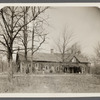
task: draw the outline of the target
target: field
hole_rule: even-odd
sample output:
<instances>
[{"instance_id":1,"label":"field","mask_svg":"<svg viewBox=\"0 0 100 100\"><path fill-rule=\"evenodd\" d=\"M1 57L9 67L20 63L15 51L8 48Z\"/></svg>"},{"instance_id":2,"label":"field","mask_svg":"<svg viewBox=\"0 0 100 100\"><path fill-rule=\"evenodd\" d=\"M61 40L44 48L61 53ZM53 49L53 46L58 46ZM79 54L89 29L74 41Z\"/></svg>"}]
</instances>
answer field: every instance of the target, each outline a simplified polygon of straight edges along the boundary
<instances>
[{"instance_id":1,"label":"field","mask_svg":"<svg viewBox=\"0 0 100 100\"><path fill-rule=\"evenodd\" d=\"M3 93L91 93L89 92L93 93L100 92L100 76L87 75L75 74L65 74L59 75L55 74L57 75L15 75L13 81L13 85L10 83L8 83L7 76L1 75L0 78L0 92Z\"/></svg>"}]
</instances>

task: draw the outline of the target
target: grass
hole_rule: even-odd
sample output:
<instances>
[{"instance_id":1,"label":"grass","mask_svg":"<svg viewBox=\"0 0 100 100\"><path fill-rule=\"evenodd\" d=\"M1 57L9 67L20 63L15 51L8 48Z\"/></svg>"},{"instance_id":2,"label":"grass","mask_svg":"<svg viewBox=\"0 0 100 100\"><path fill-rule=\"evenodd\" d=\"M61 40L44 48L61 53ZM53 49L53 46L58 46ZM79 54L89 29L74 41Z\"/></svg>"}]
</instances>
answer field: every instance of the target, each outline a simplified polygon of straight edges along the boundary
<instances>
[{"instance_id":1,"label":"grass","mask_svg":"<svg viewBox=\"0 0 100 100\"><path fill-rule=\"evenodd\" d=\"M3 93L95 93L100 92L100 76L87 75L75 74L63 74L59 75L55 74L57 75L53 74L55 75L15 75L13 80L13 84L8 83L7 77L5 76L0 77L0 92Z\"/></svg>"}]
</instances>

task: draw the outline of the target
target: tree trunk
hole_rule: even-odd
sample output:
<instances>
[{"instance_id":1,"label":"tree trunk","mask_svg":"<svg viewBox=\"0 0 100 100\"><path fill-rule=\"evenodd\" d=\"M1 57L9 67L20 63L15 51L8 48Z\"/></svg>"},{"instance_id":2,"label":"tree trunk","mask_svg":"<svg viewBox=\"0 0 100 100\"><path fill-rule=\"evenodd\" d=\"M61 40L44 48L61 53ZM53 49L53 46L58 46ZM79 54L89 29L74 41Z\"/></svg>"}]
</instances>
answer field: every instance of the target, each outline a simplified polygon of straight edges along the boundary
<instances>
[{"instance_id":1,"label":"tree trunk","mask_svg":"<svg viewBox=\"0 0 100 100\"><path fill-rule=\"evenodd\" d=\"M9 82L13 83L12 82L13 78L13 61L12 52L10 50L8 53L8 78Z\"/></svg>"},{"instance_id":2,"label":"tree trunk","mask_svg":"<svg viewBox=\"0 0 100 100\"><path fill-rule=\"evenodd\" d=\"M31 74L33 71L33 54L31 54Z\"/></svg>"},{"instance_id":3,"label":"tree trunk","mask_svg":"<svg viewBox=\"0 0 100 100\"><path fill-rule=\"evenodd\" d=\"M25 25L24 28L24 41L25 53L25 58L27 62L27 36L28 38L27 29L27 25ZM27 22L27 7L25 7L24 10L24 24L28 23Z\"/></svg>"},{"instance_id":4,"label":"tree trunk","mask_svg":"<svg viewBox=\"0 0 100 100\"><path fill-rule=\"evenodd\" d=\"M27 47L25 45L25 59L27 62Z\"/></svg>"},{"instance_id":5,"label":"tree trunk","mask_svg":"<svg viewBox=\"0 0 100 100\"><path fill-rule=\"evenodd\" d=\"M2 65L2 73L3 71L3 60L2 63L1 67Z\"/></svg>"},{"instance_id":6,"label":"tree trunk","mask_svg":"<svg viewBox=\"0 0 100 100\"><path fill-rule=\"evenodd\" d=\"M31 58L31 68L33 72L33 55L34 43L34 27L33 25L33 29L32 38L32 45ZM33 22L33 24L34 24L34 23Z\"/></svg>"},{"instance_id":7,"label":"tree trunk","mask_svg":"<svg viewBox=\"0 0 100 100\"><path fill-rule=\"evenodd\" d=\"M11 58L8 62L8 67L9 65L8 72L8 78L9 82L12 82L13 76L13 68L12 64L12 60Z\"/></svg>"}]
</instances>

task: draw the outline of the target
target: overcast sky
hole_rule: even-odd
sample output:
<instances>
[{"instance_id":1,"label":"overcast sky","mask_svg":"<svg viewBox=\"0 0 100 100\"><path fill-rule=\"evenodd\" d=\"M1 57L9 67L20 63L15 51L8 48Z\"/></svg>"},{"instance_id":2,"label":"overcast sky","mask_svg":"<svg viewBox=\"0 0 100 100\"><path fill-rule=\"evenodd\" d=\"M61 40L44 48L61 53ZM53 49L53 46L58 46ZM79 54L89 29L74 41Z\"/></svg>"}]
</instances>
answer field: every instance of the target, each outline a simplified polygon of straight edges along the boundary
<instances>
[{"instance_id":1,"label":"overcast sky","mask_svg":"<svg viewBox=\"0 0 100 100\"><path fill-rule=\"evenodd\" d=\"M90 56L95 54L94 51L94 49L99 41L100 41L100 10L98 8L94 7L54 7L46 11L46 14L50 16L49 17L47 21L51 25L46 28L47 32L48 30L49 36L48 34L49 39L46 41L49 43L42 46L46 52L50 52L50 49L54 48L55 49L54 39L55 40L56 40L62 32L66 24L73 32L74 33L74 37L73 42L77 42L81 45L82 49L82 52L85 53L85 54Z\"/></svg>"}]
</instances>

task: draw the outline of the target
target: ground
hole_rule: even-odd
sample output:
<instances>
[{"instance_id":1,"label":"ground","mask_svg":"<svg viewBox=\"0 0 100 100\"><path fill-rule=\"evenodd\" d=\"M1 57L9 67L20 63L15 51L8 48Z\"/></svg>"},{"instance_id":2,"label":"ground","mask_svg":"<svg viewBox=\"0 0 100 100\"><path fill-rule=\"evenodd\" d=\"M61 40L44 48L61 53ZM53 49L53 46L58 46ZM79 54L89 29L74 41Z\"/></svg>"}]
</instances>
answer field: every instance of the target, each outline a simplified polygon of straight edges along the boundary
<instances>
[{"instance_id":1,"label":"ground","mask_svg":"<svg viewBox=\"0 0 100 100\"><path fill-rule=\"evenodd\" d=\"M100 76L89 75L88 73L88 75L74 74L66 74L56 75L58 74L51 75L47 75L43 74L45 75L15 75L13 81L13 85L10 83L8 84L6 75L4 76L1 75L0 78L1 82L0 80L0 92L2 93L6 92L15 93L91 93L89 92L93 93L100 92Z\"/></svg>"}]
</instances>

